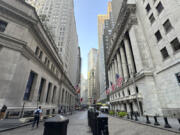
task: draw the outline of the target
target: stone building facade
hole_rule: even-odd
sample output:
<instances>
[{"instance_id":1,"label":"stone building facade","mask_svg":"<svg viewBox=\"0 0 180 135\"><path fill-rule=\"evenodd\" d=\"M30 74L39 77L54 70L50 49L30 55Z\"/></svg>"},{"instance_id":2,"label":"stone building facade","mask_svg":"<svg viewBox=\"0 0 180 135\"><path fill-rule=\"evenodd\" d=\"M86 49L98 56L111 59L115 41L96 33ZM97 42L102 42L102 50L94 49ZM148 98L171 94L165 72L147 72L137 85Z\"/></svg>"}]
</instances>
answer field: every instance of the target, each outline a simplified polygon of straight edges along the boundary
<instances>
[{"instance_id":1,"label":"stone building facade","mask_svg":"<svg viewBox=\"0 0 180 135\"><path fill-rule=\"evenodd\" d=\"M123 83L121 87L116 87L116 89L110 93L110 99L111 109L132 112L139 112L140 114L153 116L157 115L164 116L172 116L179 117L180 113L180 102L179 98L180 94L180 44L180 23L179 19L180 15L180 4L178 1L164 0L124 0L121 7L114 30L113 30L110 53L106 62L108 66L108 75L110 83L116 84L116 74L123 78Z\"/></svg>"},{"instance_id":2,"label":"stone building facade","mask_svg":"<svg viewBox=\"0 0 180 135\"><path fill-rule=\"evenodd\" d=\"M4 104L8 107L7 114L8 117L12 117L29 116L37 106L42 105L43 113L46 114L57 113L60 108L66 111L73 109L75 105L76 93L74 88L64 71L63 67L63 63L60 57L59 57L57 48L54 43L49 37L39 19L34 8L27 4L21 0L11 1L13 0L1 0L0 5L0 87L0 107Z\"/></svg>"},{"instance_id":3,"label":"stone building facade","mask_svg":"<svg viewBox=\"0 0 180 135\"><path fill-rule=\"evenodd\" d=\"M58 49L58 53L62 59L63 63L64 69L68 77L74 86L76 86L79 82L77 81L81 79L76 77L80 75L79 71L80 67L79 62L78 56L79 58L79 48L78 37L76 27L76 22L74 14L74 1L72 0L25 0L25 1L33 6L36 10L41 19L41 20L46 27L47 25L47 29L51 34L53 39ZM79 73L79 75L76 74Z\"/></svg>"}]
</instances>

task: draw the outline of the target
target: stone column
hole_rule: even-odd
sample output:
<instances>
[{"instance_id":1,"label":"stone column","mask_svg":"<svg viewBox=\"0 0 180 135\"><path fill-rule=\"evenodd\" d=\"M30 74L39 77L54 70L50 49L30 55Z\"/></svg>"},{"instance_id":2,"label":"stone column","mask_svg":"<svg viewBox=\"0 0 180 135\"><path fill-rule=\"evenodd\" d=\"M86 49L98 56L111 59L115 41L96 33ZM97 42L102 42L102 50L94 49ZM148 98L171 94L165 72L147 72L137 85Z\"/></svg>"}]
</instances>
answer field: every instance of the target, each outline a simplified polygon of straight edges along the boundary
<instances>
[{"instance_id":1,"label":"stone column","mask_svg":"<svg viewBox=\"0 0 180 135\"><path fill-rule=\"evenodd\" d=\"M36 84L34 88L31 92L30 95L31 93L30 98L30 100L31 98L33 102L37 103L38 93L39 95L39 90L41 79L40 75L37 75L37 79L36 77L34 81L36 81L36 83L34 84Z\"/></svg>"},{"instance_id":2,"label":"stone column","mask_svg":"<svg viewBox=\"0 0 180 135\"><path fill-rule=\"evenodd\" d=\"M120 51L122 61L122 65L124 76L124 77L125 82L128 78L128 74L127 65L125 58L125 55L124 50L121 46Z\"/></svg>"},{"instance_id":3,"label":"stone column","mask_svg":"<svg viewBox=\"0 0 180 135\"><path fill-rule=\"evenodd\" d=\"M112 65L110 65L110 82L112 82Z\"/></svg>"},{"instance_id":4,"label":"stone column","mask_svg":"<svg viewBox=\"0 0 180 135\"><path fill-rule=\"evenodd\" d=\"M110 70L108 68L108 79L110 85Z\"/></svg>"},{"instance_id":5,"label":"stone column","mask_svg":"<svg viewBox=\"0 0 180 135\"><path fill-rule=\"evenodd\" d=\"M114 77L115 71L114 62L112 64L112 79L113 85L115 80Z\"/></svg>"},{"instance_id":6,"label":"stone column","mask_svg":"<svg viewBox=\"0 0 180 135\"><path fill-rule=\"evenodd\" d=\"M125 49L127 57L128 66L130 74L130 77L132 77L135 72L135 67L134 66L132 52L131 54L130 44L127 38L125 38L124 41Z\"/></svg>"},{"instance_id":7,"label":"stone column","mask_svg":"<svg viewBox=\"0 0 180 135\"><path fill-rule=\"evenodd\" d=\"M137 72L141 71L143 69L143 65L142 60L140 54L139 47L138 46L138 42L136 37L136 33L135 29L137 29L135 25L133 25L129 31L129 35L131 43L134 56L136 68Z\"/></svg>"},{"instance_id":8,"label":"stone column","mask_svg":"<svg viewBox=\"0 0 180 135\"><path fill-rule=\"evenodd\" d=\"M132 105L133 103L133 108L135 112L138 112L138 109L137 102L133 101Z\"/></svg>"},{"instance_id":9,"label":"stone column","mask_svg":"<svg viewBox=\"0 0 180 135\"><path fill-rule=\"evenodd\" d=\"M115 75L118 74L119 74L118 67L117 57L115 55L114 63L115 61L114 65L115 63Z\"/></svg>"},{"instance_id":10,"label":"stone column","mask_svg":"<svg viewBox=\"0 0 180 135\"><path fill-rule=\"evenodd\" d=\"M120 53L119 50L117 54L118 68L120 77L123 77L124 79L124 76L122 68L122 62L120 58Z\"/></svg>"}]
</instances>

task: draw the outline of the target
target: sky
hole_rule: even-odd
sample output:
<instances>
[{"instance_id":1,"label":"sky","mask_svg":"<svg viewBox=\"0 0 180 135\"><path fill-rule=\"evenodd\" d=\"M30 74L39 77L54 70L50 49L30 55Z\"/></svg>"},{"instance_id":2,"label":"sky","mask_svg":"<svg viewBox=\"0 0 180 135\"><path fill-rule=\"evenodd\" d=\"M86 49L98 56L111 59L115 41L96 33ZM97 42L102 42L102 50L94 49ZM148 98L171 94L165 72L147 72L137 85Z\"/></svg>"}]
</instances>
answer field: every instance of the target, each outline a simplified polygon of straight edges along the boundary
<instances>
[{"instance_id":1,"label":"sky","mask_svg":"<svg viewBox=\"0 0 180 135\"><path fill-rule=\"evenodd\" d=\"M81 71L84 77L87 79L88 60L88 52L89 52L91 48L97 48L98 46L98 28L97 15L100 14L105 14L107 13L107 9L108 1L110 0L74 0L75 14L77 31L78 35L79 45L81 49L82 64Z\"/></svg>"}]
</instances>

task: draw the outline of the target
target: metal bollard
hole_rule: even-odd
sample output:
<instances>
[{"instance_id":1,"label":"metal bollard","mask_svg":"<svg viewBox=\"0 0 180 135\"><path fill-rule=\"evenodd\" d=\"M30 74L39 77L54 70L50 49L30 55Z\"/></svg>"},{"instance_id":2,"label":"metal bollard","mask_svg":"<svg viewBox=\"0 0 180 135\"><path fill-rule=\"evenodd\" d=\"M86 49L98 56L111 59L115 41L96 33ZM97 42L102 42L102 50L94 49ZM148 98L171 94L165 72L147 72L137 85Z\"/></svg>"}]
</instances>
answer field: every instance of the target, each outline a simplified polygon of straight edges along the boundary
<instances>
[{"instance_id":1,"label":"metal bollard","mask_svg":"<svg viewBox=\"0 0 180 135\"><path fill-rule=\"evenodd\" d=\"M149 116L146 115L146 122L147 124L151 124L150 119L149 121Z\"/></svg>"},{"instance_id":2,"label":"metal bollard","mask_svg":"<svg viewBox=\"0 0 180 135\"><path fill-rule=\"evenodd\" d=\"M164 127L167 128L171 128L171 126L169 125L167 117L164 117L165 124Z\"/></svg>"},{"instance_id":3,"label":"metal bollard","mask_svg":"<svg viewBox=\"0 0 180 135\"><path fill-rule=\"evenodd\" d=\"M98 113L100 112L96 111L94 112L93 113L92 125L92 129L93 135L98 135L97 132L97 116L100 114Z\"/></svg>"},{"instance_id":4,"label":"metal bollard","mask_svg":"<svg viewBox=\"0 0 180 135\"><path fill-rule=\"evenodd\" d=\"M131 120L135 120L133 118L133 113L131 112L130 111Z\"/></svg>"},{"instance_id":5,"label":"metal bollard","mask_svg":"<svg viewBox=\"0 0 180 135\"><path fill-rule=\"evenodd\" d=\"M154 122L155 120L154 125L159 126L160 125L158 121L157 122L157 118L158 117L154 116Z\"/></svg>"},{"instance_id":6,"label":"metal bollard","mask_svg":"<svg viewBox=\"0 0 180 135\"><path fill-rule=\"evenodd\" d=\"M127 119L129 119L129 114L127 114Z\"/></svg>"},{"instance_id":7,"label":"metal bollard","mask_svg":"<svg viewBox=\"0 0 180 135\"><path fill-rule=\"evenodd\" d=\"M97 118L97 135L109 135L108 126L108 117L107 116L103 114L99 114L99 116Z\"/></svg>"},{"instance_id":8,"label":"metal bollard","mask_svg":"<svg viewBox=\"0 0 180 135\"><path fill-rule=\"evenodd\" d=\"M137 113L135 113L135 121L138 121Z\"/></svg>"},{"instance_id":9,"label":"metal bollard","mask_svg":"<svg viewBox=\"0 0 180 135\"><path fill-rule=\"evenodd\" d=\"M44 126L45 126L43 135L59 135L59 134L63 135L67 135L67 126L69 122L69 119L68 119L61 115L56 115L56 116L46 120Z\"/></svg>"}]
</instances>

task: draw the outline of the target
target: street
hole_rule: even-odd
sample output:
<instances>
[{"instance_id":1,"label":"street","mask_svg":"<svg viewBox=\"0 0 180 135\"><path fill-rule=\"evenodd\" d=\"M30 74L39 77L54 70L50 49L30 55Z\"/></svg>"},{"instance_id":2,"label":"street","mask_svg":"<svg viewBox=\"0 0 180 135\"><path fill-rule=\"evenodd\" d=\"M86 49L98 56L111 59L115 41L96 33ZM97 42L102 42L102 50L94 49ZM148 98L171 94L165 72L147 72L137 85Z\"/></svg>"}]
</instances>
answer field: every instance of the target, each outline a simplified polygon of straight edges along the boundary
<instances>
[{"instance_id":1,"label":"street","mask_svg":"<svg viewBox=\"0 0 180 135\"><path fill-rule=\"evenodd\" d=\"M155 128L148 126L138 124L124 120L119 119L111 117L109 117L109 135L180 135L176 133L168 132L168 131ZM84 111L80 112L76 112L72 115L67 117L70 119L68 126L68 130L67 134L70 135L92 135L88 126L87 121L87 111ZM42 135L43 133L43 124L42 122L37 130L36 128L32 130L31 127L32 126L28 126L16 129L2 133L0 133L0 135Z\"/></svg>"}]
</instances>

